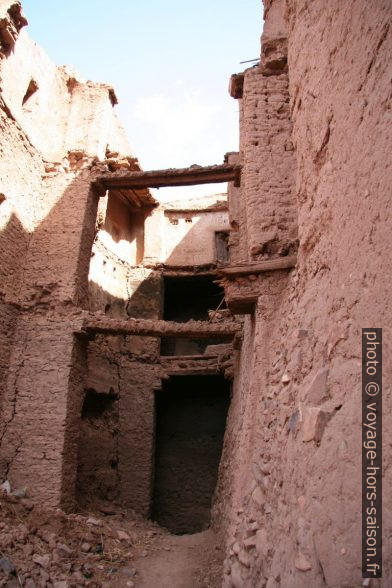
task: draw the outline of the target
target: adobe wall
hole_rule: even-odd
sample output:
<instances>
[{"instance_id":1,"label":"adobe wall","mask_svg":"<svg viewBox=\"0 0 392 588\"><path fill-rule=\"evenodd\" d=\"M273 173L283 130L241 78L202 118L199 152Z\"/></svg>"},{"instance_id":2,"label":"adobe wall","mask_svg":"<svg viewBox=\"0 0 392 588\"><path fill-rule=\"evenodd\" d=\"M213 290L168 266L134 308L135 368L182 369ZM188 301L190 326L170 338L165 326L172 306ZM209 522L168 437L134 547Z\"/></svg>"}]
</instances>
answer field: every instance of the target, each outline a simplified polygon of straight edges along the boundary
<instances>
[{"instance_id":1,"label":"adobe wall","mask_svg":"<svg viewBox=\"0 0 392 588\"><path fill-rule=\"evenodd\" d=\"M390 136L390 61L392 37L389 25L392 14L390 3L354 3L290 0L286 2L266 2L265 42L260 68L252 74L255 105L264 99L266 85L273 90L285 77L284 47L288 47L288 74L290 109L285 115L291 119L296 171L292 186L297 205L299 249L297 267L283 276L260 274L259 297L251 317L247 318L238 378L241 384L234 396L228 428L221 484L226 480L226 506L215 505L222 512L231 512L227 524L228 553L225 565L225 586L314 587L359 585L361 581L361 327L376 326L384 328L384 358L388 355L391 325L389 252L390 234L388 168ZM248 231L258 240L266 220L280 217L280 204L273 190L247 184L247 164L245 159L245 184L253 193L246 196L248 202L260 203L271 194L271 202L253 216L254 224ZM388 586L392 579L390 535L390 495L384 493L384 579L373 585ZM389 391L390 363L384 362L384 447L391 445L391 404ZM283 280L280 295L267 296L263 284L274 279ZM390 457L384 452L384 488L390 487ZM260 156L255 163L263 173L273 174L277 166L266 168L266 158ZM243 116L241 128L242 141L252 141ZM258 141L284 143L269 133L258 137ZM281 169L283 187L288 169L287 162ZM276 228L282 227L282 238L290 233L280 222ZM248 97L246 72L243 107ZM241 296L241 281L235 286ZM282 133L277 124L274 133Z\"/></svg>"},{"instance_id":2,"label":"adobe wall","mask_svg":"<svg viewBox=\"0 0 392 588\"><path fill-rule=\"evenodd\" d=\"M147 517L150 513L152 494L155 411L154 391L159 390L163 375L157 353L158 339L147 337L101 336L88 344L88 373L85 383L85 407L91 411L82 411L81 431L79 437L77 491L77 499L79 506L97 509L121 504L123 508L129 508Z\"/></svg>"},{"instance_id":3,"label":"adobe wall","mask_svg":"<svg viewBox=\"0 0 392 588\"><path fill-rule=\"evenodd\" d=\"M121 127L113 107L117 102L113 87L84 80L76 71L66 66L58 66L51 61L42 48L29 38L26 29L22 29L13 48L1 62L2 84L2 98L17 122L29 137L30 141L39 151L46 162L61 162L70 150L77 151L104 160L106 153L115 152L129 155L131 151L124 131ZM56 127L56 134L50 131Z\"/></svg>"},{"instance_id":4,"label":"adobe wall","mask_svg":"<svg viewBox=\"0 0 392 588\"><path fill-rule=\"evenodd\" d=\"M178 212L167 210L164 215L164 246L163 244L165 264L176 266L185 266L215 264L217 259L216 255L215 238L215 232L221 232L228 231L228 216L226 210L218 211L202 211Z\"/></svg>"},{"instance_id":5,"label":"adobe wall","mask_svg":"<svg viewBox=\"0 0 392 588\"><path fill-rule=\"evenodd\" d=\"M226 194L218 194L189 200L185 199L162 204L158 207L146 218L145 231L144 263L148 265L159 263L174 267L204 265L211 265L217 262L215 239L215 232L227 232L229 228Z\"/></svg>"},{"instance_id":6,"label":"adobe wall","mask_svg":"<svg viewBox=\"0 0 392 588\"><path fill-rule=\"evenodd\" d=\"M227 191L229 204L229 222L230 228L228 245L229 247L229 257L232 264L248 260L248 237L246 228L247 224L247 204L245 199L242 195L241 187L235 187L233 182L229 182ZM235 164L240 163L240 154L233 152L227 155L228 163Z\"/></svg>"},{"instance_id":7,"label":"adobe wall","mask_svg":"<svg viewBox=\"0 0 392 588\"><path fill-rule=\"evenodd\" d=\"M98 509L108 503L116 503L133 510L144 516L151 516L155 445L155 392L161 388L162 378L168 378L167 369L175 374L215 374L219 369L219 352L211 347L205 361L196 360L192 363L180 359L160 357L161 339L156 337L113 335L98 335L87 346L88 372L84 385L84 398L91 398L92 413L82 418L78 457L77 498L79 505ZM110 319L144 318L153 321L162 318L164 293L163 277L165 264L179 268L178 276L188 267L190 276L196 264L211 265L216 263L215 230L227 229L228 212L225 195L207 197L185 202L169 202L153 208L133 209L116 193L110 192L99 201L89 272L88 304L90 311L103 313ZM229 367L222 362L222 371ZM169 219L179 221L174 224Z\"/></svg>"},{"instance_id":8,"label":"adobe wall","mask_svg":"<svg viewBox=\"0 0 392 588\"><path fill-rule=\"evenodd\" d=\"M289 94L287 73L283 72L278 75L265 76L258 66L245 72L243 97L240 108L240 152L243 169L241 187L241 194L246 203L246 228L248 252L247 259L253 261L267 257L281 256L296 252L297 218L296 204L292 194L295 163L291 138L291 124L289 114Z\"/></svg>"},{"instance_id":9,"label":"adobe wall","mask_svg":"<svg viewBox=\"0 0 392 588\"><path fill-rule=\"evenodd\" d=\"M2 2L1 16L8 26L0 32L1 118L1 198L0 211L2 256L0 261L2 322L0 336L1 383L0 478L9 480L13 488L27 486L29 496L52 505L73 506L76 473L78 426L82 404L86 362L86 342L73 336L80 329L80 310L88 307L88 273L99 195L91 185L92 180L109 166L97 162L113 152L120 156L125 144L113 111L113 92L108 86L82 82L77 75L55 66L21 29L26 23L21 15L19 2ZM32 79L36 82L36 90L24 101Z\"/></svg>"}]
</instances>

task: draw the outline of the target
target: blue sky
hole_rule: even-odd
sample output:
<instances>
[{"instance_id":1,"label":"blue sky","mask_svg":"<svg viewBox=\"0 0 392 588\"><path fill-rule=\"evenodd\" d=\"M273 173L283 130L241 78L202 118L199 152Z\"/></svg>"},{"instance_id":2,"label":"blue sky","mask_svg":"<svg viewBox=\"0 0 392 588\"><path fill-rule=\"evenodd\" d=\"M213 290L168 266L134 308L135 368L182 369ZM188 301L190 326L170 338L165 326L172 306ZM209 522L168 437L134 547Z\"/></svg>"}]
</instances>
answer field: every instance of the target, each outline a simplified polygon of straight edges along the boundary
<instances>
[{"instance_id":1,"label":"blue sky","mask_svg":"<svg viewBox=\"0 0 392 588\"><path fill-rule=\"evenodd\" d=\"M29 35L42 46L56 63L73 65L84 78L113 84L119 100L118 113L127 132L133 151L145 169L188 166L196 163L203 165L222 162L225 151L238 150L238 102L228 96L227 88L230 75L247 67L238 62L259 57L259 38L262 30L262 9L260 0L205 0L191 1L169 0L150 0L146 1L118 0L111 2L104 0L22 0L24 11L29 21Z\"/></svg>"}]
</instances>

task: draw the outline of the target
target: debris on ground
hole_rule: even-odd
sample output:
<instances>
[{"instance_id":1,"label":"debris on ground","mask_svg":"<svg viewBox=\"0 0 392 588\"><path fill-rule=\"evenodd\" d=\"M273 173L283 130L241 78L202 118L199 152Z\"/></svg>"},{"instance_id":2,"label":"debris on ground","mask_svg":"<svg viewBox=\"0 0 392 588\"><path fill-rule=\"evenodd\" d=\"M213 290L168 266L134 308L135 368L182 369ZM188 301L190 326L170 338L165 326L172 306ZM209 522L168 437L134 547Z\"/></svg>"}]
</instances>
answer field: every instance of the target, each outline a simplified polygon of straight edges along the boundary
<instances>
[{"instance_id":1,"label":"debris on ground","mask_svg":"<svg viewBox=\"0 0 392 588\"><path fill-rule=\"evenodd\" d=\"M211 559L211 547L205 544L205 537L199 539L195 536L174 536L154 523L143 518L133 512L104 507L97 512L87 512L68 514L59 509L48 508L43 505L35 505L29 498L16 496L8 487L0 489L0 588L133 588L146 587L149 583L144 571L152 565L161 568L174 548L174 561L170 564L173 571L176 563L181 576L181 563L176 559L191 558L184 567L184 576L189 573L189 563L193 560L197 563L193 586L208 588L221 586L221 555L214 557L214 566L206 558ZM169 584L174 588L177 579ZM112 514L103 514L106 510Z\"/></svg>"}]
</instances>

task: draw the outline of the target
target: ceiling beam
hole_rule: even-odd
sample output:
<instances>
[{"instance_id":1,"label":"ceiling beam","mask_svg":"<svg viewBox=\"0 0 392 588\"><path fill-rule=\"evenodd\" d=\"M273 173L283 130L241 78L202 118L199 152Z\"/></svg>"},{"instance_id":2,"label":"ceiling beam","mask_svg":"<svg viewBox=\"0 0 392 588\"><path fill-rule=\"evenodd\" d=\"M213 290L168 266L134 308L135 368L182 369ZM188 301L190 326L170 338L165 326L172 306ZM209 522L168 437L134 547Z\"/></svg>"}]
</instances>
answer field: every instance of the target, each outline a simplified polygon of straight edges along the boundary
<instances>
[{"instance_id":1,"label":"ceiling beam","mask_svg":"<svg viewBox=\"0 0 392 588\"><path fill-rule=\"evenodd\" d=\"M143 319L135 319L121 320L92 316L84 319L81 331L87 335L93 335L97 333L112 335L133 335L159 337L194 338L194 339L217 338L224 336L233 337L240 332L241 328L240 324L233 321L229 321L218 323L213 323L206 321L197 321L191 320L185 323L179 323L170 321Z\"/></svg>"},{"instance_id":2,"label":"ceiling beam","mask_svg":"<svg viewBox=\"0 0 392 588\"><path fill-rule=\"evenodd\" d=\"M155 188L177 186L183 186L234 181L235 186L239 187L240 183L241 169L241 165L226 164L202 167L197 165L186 168L176 169L172 168L164 170L146 171L136 171L120 170L108 173L99 177L97 181L107 189L132 189Z\"/></svg>"},{"instance_id":3,"label":"ceiling beam","mask_svg":"<svg viewBox=\"0 0 392 588\"><path fill-rule=\"evenodd\" d=\"M224 267L216 269L218 274L228 278L234 278L242 275L257 274L270 271L285 269L289 269L295 267L297 260L297 255L292 255L290 256L280 257L272 259L261 260L261 261L241 265Z\"/></svg>"}]
</instances>

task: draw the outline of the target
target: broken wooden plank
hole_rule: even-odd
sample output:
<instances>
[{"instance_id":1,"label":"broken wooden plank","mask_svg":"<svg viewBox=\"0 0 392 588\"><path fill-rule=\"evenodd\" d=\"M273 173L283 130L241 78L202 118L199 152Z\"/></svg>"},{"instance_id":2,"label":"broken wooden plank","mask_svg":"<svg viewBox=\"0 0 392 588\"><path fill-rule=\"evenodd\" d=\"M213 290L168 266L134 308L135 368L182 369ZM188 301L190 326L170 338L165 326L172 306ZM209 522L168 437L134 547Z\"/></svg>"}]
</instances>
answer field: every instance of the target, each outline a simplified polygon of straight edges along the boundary
<instances>
[{"instance_id":1,"label":"broken wooden plank","mask_svg":"<svg viewBox=\"0 0 392 588\"><path fill-rule=\"evenodd\" d=\"M297 260L297 255L290 255L292 256L280 257L247 264L232 266L228 266L217 270L218 274L228 278L234 278L241 275L257 274L264 272L285 269L289 269L295 267Z\"/></svg>"},{"instance_id":2,"label":"broken wooden plank","mask_svg":"<svg viewBox=\"0 0 392 588\"><path fill-rule=\"evenodd\" d=\"M241 165L223 164L203 167L196 165L188 168L159 170L151 171L139 171L119 170L100 176L96 181L107 189L129 189L156 188L174 186L182 186L233 181L236 186L240 186Z\"/></svg>"},{"instance_id":3,"label":"broken wooden plank","mask_svg":"<svg viewBox=\"0 0 392 588\"><path fill-rule=\"evenodd\" d=\"M213 323L206 321L189 321L185 323L180 323L171 321L142 319L135 319L121 320L113 319L91 315L90 317L84 318L81 331L88 335L98 333L113 335L131 335L161 337L193 338L200 339L222 337L222 336L233 337L241 331L241 326L234 321L228 321L220 323Z\"/></svg>"}]
</instances>

